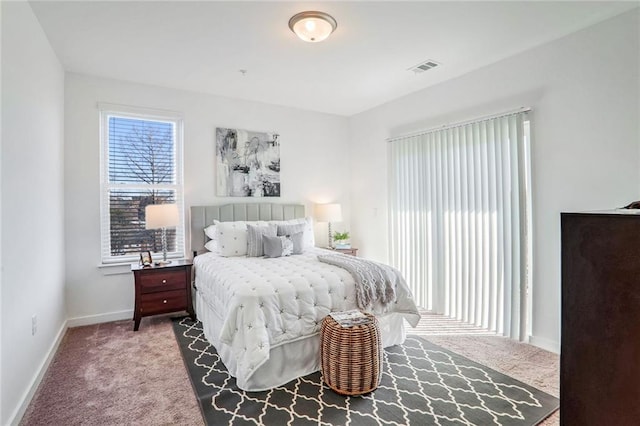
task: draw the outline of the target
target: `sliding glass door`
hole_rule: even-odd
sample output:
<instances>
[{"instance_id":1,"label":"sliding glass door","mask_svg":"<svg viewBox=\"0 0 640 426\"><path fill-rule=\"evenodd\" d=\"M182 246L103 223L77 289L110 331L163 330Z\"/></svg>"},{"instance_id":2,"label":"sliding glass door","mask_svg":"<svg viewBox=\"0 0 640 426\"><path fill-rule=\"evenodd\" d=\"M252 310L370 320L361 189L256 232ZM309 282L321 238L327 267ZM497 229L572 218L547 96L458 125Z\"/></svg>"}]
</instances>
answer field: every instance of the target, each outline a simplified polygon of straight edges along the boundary
<instances>
[{"instance_id":1,"label":"sliding glass door","mask_svg":"<svg viewBox=\"0 0 640 426\"><path fill-rule=\"evenodd\" d=\"M389 140L390 178L390 224L391 262L403 272L419 304L429 310L442 313L516 339L524 339L529 248L527 237L530 224L528 187L529 163L528 113L520 112Z\"/></svg>"}]
</instances>

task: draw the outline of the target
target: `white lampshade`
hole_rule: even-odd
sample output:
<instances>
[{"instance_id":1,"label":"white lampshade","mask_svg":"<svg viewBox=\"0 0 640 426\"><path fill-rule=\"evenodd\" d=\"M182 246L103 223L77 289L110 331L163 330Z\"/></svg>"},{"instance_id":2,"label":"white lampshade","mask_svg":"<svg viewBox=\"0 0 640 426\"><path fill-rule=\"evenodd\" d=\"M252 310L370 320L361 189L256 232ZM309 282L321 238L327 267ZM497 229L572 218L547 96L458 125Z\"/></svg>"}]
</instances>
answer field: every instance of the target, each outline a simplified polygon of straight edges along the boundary
<instances>
[{"instance_id":1,"label":"white lampshade","mask_svg":"<svg viewBox=\"0 0 640 426\"><path fill-rule=\"evenodd\" d=\"M330 204L320 204L315 206L315 215L318 222L342 222L342 216L341 205L336 203Z\"/></svg>"},{"instance_id":2,"label":"white lampshade","mask_svg":"<svg viewBox=\"0 0 640 426\"><path fill-rule=\"evenodd\" d=\"M289 24L290 29L302 40L308 42L319 42L324 40L337 28L337 22L333 17L323 12L315 11L306 11L297 14L290 19Z\"/></svg>"},{"instance_id":3,"label":"white lampshade","mask_svg":"<svg viewBox=\"0 0 640 426\"><path fill-rule=\"evenodd\" d=\"M179 214L177 204L160 204L158 205L147 205L145 209L146 224L145 229L153 229L177 226L179 223Z\"/></svg>"}]
</instances>

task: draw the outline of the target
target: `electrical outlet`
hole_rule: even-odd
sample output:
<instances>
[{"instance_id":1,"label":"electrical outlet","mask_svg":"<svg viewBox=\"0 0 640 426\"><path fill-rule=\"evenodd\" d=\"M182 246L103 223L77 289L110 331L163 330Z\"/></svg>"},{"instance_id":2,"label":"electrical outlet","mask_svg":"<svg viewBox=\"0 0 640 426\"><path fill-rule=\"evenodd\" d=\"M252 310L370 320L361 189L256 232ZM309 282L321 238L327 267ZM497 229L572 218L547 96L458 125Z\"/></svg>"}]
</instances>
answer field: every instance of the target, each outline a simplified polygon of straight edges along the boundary
<instances>
[{"instance_id":1,"label":"electrical outlet","mask_svg":"<svg viewBox=\"0 0 640 426\"><path fill-rule=\"evenodd\" d=\"M37 330L37 315L34 314L32 317L32 336L36 334Z\"/></svg>"}]
</instances>

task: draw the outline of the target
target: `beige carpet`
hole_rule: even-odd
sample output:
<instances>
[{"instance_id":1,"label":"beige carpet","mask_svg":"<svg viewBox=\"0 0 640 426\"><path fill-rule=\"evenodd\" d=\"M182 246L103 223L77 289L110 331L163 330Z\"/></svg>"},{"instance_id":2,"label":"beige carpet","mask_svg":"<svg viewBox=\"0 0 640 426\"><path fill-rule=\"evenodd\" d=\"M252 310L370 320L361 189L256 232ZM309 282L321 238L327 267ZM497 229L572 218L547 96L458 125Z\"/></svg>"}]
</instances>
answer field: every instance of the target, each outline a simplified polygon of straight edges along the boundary
<instances>
[{"instance_id":1,"label":"beige carpet","mask_svg":"<svg viewBox=\"0 0 640 426\"><path fill-rule=\"evenodd\" d=\"M66 334L55 357L22 421L23 425L202 425L203 421L172 330L170 318L165 317L144 318L138 332L132 332L133 321L123 321L69 329ZM479 329L436 315L425 315L418 328L408 332L423 336L435 343L554 395L558 396L559 356L534 347L493 336ZM542 424L548 426L559 424L557 412Z\"/></svg>"},{"instance_id":2,"label":"beige carpet","mask_svg":"<svg viewBox=\"0 0 640 426\"><path fill-rule=\"evenodd\" d=\"M133 332L133 321L121 321L69 329L66 334L54 359L21 424L30 425L203 425L202 417L177 345L169 318L154 317L142 320L139 332Z\"/></svg>"}]
</instances>

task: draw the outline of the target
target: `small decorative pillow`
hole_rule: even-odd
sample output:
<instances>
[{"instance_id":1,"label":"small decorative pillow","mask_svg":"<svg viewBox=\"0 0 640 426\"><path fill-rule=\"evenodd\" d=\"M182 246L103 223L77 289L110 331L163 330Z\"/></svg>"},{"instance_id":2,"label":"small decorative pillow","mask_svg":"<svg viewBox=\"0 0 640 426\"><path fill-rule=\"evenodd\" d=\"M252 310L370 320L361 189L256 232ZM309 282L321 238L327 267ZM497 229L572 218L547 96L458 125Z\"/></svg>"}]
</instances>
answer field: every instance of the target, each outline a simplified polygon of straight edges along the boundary
<instances>
[{"instance_id":1,"label":"small decorative pillow","mask_svg":"<svg viewBox=\"0 0 640 426\"><path fill-rule=\"evenodd\" d=\"M297 246L294 254L301 254L307 246L305 243L306 239L307 231L303 222L299 224L283 225L278 225L278 231L277 235L280 236L286 235L295 236L299 243Z\"/></svg>"},{"instance_id":2,"label":"small decorative pillow","mask_svg":"<svg viewBox=\"0 0 640 426\"><path fill-rule=\"evenodd\" d=\"M304 222L299 224L277 224L277 235L280 236L287 235L291 235L303 232L305 232L305 226Z\"/></svg>"},{"instance_id":3,"label":"small decorative pillow","mask_svg":"<svg viewBox=\"0 0 640 426\"><path fill-rule=\"evenodd\" d=\"M247 249L247 257L260 257L264 255L263 246L263 235L274 237L277 235L277 226L273 224L270 224L266 226L261 226L247 225L247 240L248 244Z\"/></svg>"},{"instance_id":4,"label":"small decorative pillow","mask_svg":"<svg viewBox=\"0 0 640 426\"><path fill-rule=\"evenodd\" d=\"M303 233L301 232L296 234L283 236L271 236L263 235L264 254L266 257L273 258L292 255L293 254L301 254L303 247Z\"/></svg>"},{"instance_id":5,"label":"small decorative pillow","mask_svg":"<svg viewBox=\"0 0 640 426\"><path fill-rule=\"evenodd\" d=\"M310 216L305 218L301 218L282 221L276 221L270 222L279 225L297 225L301 224L304 225L304 244L303 242L305 248L310 247L314 247L315 245L314 227L313 220ZM280 233L277 235L286 235Z\"/></svg>"}]
</instances>

